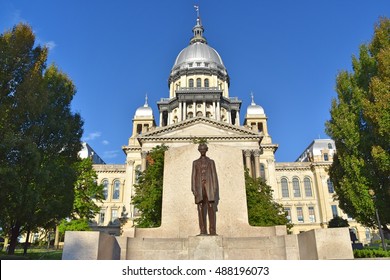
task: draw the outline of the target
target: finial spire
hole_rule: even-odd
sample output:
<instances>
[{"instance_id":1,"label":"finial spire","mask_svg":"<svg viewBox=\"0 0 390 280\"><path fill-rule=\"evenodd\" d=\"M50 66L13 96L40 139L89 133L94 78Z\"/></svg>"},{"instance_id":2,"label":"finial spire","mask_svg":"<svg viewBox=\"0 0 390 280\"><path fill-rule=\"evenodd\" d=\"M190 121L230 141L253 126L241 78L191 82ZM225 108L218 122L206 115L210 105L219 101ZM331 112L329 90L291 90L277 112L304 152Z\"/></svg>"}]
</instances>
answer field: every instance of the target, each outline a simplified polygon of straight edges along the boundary
<instances>
[{"instance_id":1,"label":"finial spire","mask_svg":"<svg viewBox=\"0 0 390 280\"><path fill-rule=\"evenodd\" d=\"M145 97L145 102L144 107L148 107L148 96L146 92Z\"/></svg>"},{"instance_id":2,"label":"finial spire","mask_svg":"<svg viewBox=\"0 0 390 280\"><path fill-rule=\"evenodd\" d=\"M252 91L251 90L250 96L251 94L251 105L255 105L254 99L254 95Z\"/></svg>"},{"instance_id":3,"label":"finial spire","mask_svg":"<svg viewBox=\"0 0 390 280\"><path fill-rule=\"evenodd\" d=\"M193 28L193 32L194 36L193 37L190 41L190 45L191 44L198 42L204 43L207 44L207 42L205 38L203 36L204 29L201 22L199 9L199 5L194 5L195 10L197 14L196 24Z\"/></svg>"}]
</instances>

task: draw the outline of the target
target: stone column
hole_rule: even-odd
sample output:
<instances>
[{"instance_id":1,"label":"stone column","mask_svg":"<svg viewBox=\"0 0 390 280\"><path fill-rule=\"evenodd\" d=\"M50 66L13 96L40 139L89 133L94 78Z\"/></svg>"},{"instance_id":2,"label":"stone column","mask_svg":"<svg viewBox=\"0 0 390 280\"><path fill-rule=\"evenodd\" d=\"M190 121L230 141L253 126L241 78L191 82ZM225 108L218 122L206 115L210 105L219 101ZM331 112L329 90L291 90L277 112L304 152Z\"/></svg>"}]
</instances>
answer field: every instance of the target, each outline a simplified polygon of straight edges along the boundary
<instances>
[{"instance_id":1,"label":"stone column","mask_svg":"<svg viewBox=\"0 0 390 280\"><path fill-rule=\"evenodd\" d=\"M206 117L206 103L204 100L203 105L203 116Z\"/></svg>"},{"instance_id":2,"label":"stone column","mask_svg":"<svg viewBox=\"0 0 390 280\"><path fill-rule=\"evenodd\" d=\"M239 112L237 109L236 114L235 125L239 126L240 125L240 121Z\"/></svg>"},{"instance_id":3,"label":"stone column","mask_svg":"<svg viewBox=\"0 0 390 280\"><path fill-rule=\"evenodd\" d=\"M133 187L133 183L134 165L135 161L130 159L126 161L126 175L124 183L123 197L124 207L124 214L126 215L127 219L125 223L122 228L124 232L131 231L132 226L131 217L131 211L132 213L131 204L131 200Z\"/></svg>"},{"instance_id":4,"label":"stone column","mask_svg":"<svg viewBox=\"0 0 390 280\"><path fill-rule=\"evenodd\" d=\"M187 118L187 105L185 100L183 103L183 120L186 120Z\"/></svg>"},{"instance_id":5,"label":"stone column","mask_svg":"<svg viewBox=\"0 0 390 280\"><path fill-rule=\"evenodd\" d=\"M213 101L213 106L212 110L214 114L214 119L217 119L216 108L216 103L217 102Z\"/></svg>"},{"instance_id":6,"label":"stone column","mask_svg":"<svg viewBox=\"0 0 390 280\"><path fill-rule=\"evenodd\" d=\"M182 121L182 103L183 102L179 101L179 105L178 116L178 122Z\"/></svg>"},{"instance_id":7,"label":"stone column","mask_svg":"<svg viewBox=\"0 0 390 280\"><path fill-rule=\"evenodd\" d=\"M197 102L193 101L193 117L196 117L196 103Z\"/></svg>"},{"instance_id":8,"label":"stone column","mask_svg":"<svg viewBox=\"0 0 390 280\"><path fill-rule=\"evenodd\" d=\"M246 167L249 171L249 175L252 176L251 160L251 150L244 150L245 159L245 163Z\"/></svg>"},{"instance_id":9,"label":"stone column","mask_svg":"<svg viewBox=\"0 0 390 280\"><path fill-rule=\"evenodd\" d=\"M255 177L256 178L260 177L260 165L259 161L260 151L259 149L255 150L254 150L255 172L253 172Z\"/></svg>"},{"instance_id":10,"label":"stone column","mask_svg":"<svg viewBox=\"0 0 390 280\"><path fill-rule=\"evenodd\" d=\"M221 119L220 104L219 100L218 102L217 100L216 116L217 120L220 121Z\"/></svg>"},{"instance_id":11,"label":"stone column","mask_svg":"<svg viewBox=\"0 0 390 280\"><path fill-rule=\"evenodd\" d=\"M141 154L141 171L145 171L146 167L146 158L148 153L146 151L142 151Z\"/></svg>"},{"instance_id":12,"label":"stone column","mask_svg":"<svg viewBox=\"0 0 390 280\"><path fill-rule=\"evenodd\" d=\"M160 111L160 115L159 126L162 127L162 123L163 119L162 115L162 111Z\"/></svg>"}]
</instances>

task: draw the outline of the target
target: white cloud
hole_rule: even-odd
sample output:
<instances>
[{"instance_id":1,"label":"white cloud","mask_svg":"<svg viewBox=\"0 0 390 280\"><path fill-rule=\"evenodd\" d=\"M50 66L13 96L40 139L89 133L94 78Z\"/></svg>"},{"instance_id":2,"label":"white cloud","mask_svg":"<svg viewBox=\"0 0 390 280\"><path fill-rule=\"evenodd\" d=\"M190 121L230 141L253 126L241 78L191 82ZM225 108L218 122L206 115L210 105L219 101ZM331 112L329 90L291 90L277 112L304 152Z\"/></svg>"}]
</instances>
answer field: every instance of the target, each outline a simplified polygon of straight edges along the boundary
<instances>
[{"instance_id":1,"label":"white cloud","mask_svg":"<svg viewBox=\"0 0 390 280\"><path fill-rule=\"evenodd\" d=\"M110 151L105 151L103 155L103 158L108 159L116 158L118 155L119 151L117 150L112 150Z\"/></svg>"},{"instance_id":2,"label":"white cloud","mask_svg":"<svg viewBox=\"0 0 390 280\"><path fill-rule=\"evenodd\" d=\"M101 136L101 132L91 132L93 133L89 133L85 138L84 136L84 141L90 141L100 137Z\"/></svg>"},{"instance_id":3,"label":"white cloud","mask_svg":"<svg viewBox=\"0 0 390 280\"><path fill-rule=\"evenodd\" d=\"M49 51L52 50L57 46L55 42L53 41L49 41L44 44L48 49Z\"/></svg>"},{"instance_id":4,"label":"white cloud","mask_svg":"<svg viewBox=\"0 0 390 280\"><path fill-rule=\"evenodd\" d=\"M102 143L104 145L108 145L109 143L109 141L105 140L103 140Z\"/></svg>"}]
</instances>

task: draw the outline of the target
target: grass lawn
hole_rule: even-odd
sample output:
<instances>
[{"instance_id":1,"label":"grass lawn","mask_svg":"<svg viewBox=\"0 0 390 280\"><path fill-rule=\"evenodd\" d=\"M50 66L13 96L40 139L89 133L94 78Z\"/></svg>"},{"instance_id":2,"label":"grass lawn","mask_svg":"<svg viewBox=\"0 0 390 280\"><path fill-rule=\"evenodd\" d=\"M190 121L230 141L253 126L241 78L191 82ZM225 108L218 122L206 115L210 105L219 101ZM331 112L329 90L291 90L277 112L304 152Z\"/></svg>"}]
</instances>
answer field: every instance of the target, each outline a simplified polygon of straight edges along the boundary
<instances>
[{"instance_id":1,"label":"grass lawn","mask_svg":"<svg viewBox=\"0 0 390 280\"><path fill-rule=\"evenodd\" d=\"M61 260L62 258L62 250L58 250L38 249L30 249L27 251L27 255L23 255L23 249L16 249L15 251L15 255L9 255L2 251L0 253L0 260Z\"/></svg>"}]
</instances>

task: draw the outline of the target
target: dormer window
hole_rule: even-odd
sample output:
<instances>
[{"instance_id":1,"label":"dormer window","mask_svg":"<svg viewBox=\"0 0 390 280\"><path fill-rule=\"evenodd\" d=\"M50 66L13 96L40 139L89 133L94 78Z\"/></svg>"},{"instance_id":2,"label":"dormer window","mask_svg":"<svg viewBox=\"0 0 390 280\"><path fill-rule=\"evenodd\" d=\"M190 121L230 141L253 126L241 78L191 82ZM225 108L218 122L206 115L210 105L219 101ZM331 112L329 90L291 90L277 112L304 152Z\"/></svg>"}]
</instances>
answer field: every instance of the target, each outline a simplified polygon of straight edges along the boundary
<instances>
[{"instance_id":1,"label":"dormer window","mask_svg":"<svg viewBox=\"0 0 390 280\"><path fill-rule=\"evenodd\" d=\"M196 63L199 68L201 65L201 64L202 63L198 62Z\"/></svg>"},{"instance_id":2,"label":"dormer window","mask_svg":"<svg viewBox=\"0 0 390 280\"><path fill-rule=\"evenodd\" d=\"M324 153L324 161L329 161L329 158L328 153Z\"/></svg>"},{"instance_id":3,"label":"dormer window","mask_svg":"<svg viewBox=\"0 0 390 280\"><path fill-rule=\"evenodd\" d=\"M328 149L333 149L333 147L331 143L328 143Z\"/></svg>"}]
</instances>

